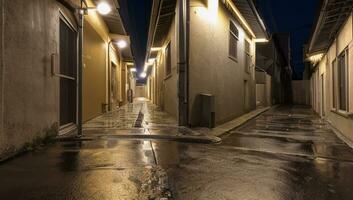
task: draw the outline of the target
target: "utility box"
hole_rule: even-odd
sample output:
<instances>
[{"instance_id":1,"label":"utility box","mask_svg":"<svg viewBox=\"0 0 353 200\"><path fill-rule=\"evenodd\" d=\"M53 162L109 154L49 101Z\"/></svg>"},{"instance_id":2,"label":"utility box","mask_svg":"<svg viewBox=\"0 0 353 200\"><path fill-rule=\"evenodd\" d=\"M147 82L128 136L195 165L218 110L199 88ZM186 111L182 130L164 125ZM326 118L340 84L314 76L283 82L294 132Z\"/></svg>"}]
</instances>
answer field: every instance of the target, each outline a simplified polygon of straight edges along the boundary
<instances>
[{"instance_id":1,"label":"utility box","mask_svg":"<svg viewBox=\"0 0 353 200\"><path fill-rule=\"evenodd\" d=\"M214 128L215 126L215 99L214 95L210 94L200 94L201 100L201 113L200 126L203 127Z\"/></svg>"},{"instance_id":2,"label":"utility box","mask_svg":"<svg viewBox=\"0 0 353 200\"><path fill-rule=\"evenodd\" d=\"M129 103L133 103L133 90L132 89L128 89L127 92L127 98Z\"/></svg>"}]
</instances>

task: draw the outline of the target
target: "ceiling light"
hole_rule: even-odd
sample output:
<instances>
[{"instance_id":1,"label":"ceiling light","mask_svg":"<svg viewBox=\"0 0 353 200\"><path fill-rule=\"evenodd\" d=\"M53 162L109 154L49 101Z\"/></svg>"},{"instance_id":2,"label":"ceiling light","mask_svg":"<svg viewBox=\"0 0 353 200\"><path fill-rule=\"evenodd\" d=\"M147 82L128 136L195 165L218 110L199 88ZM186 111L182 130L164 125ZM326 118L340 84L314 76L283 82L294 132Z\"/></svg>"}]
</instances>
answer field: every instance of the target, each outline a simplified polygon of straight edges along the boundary
<instances>
[{"instance_id":1,"label":"ceiling light","mask_svg":"<svg viewBox=\"0 0 353 200\"><path fill-rule=\"evenodd\" d=\"M105 2L102 2L97 5L97 10L100 14L105 15L106 15L111 12L111 8L109 4Z\"/></svg>"},{"instance_id":2,"label":"ceiling light","mask_svg":"<svg viewBox=\"0 0 353 200\"><path fill-rule=\"evenodd\" d=\"M127 42L125 40L121 40L117 42L117 45L119 49L122 49L127 47Z\"/></svg>"}]
</instances>

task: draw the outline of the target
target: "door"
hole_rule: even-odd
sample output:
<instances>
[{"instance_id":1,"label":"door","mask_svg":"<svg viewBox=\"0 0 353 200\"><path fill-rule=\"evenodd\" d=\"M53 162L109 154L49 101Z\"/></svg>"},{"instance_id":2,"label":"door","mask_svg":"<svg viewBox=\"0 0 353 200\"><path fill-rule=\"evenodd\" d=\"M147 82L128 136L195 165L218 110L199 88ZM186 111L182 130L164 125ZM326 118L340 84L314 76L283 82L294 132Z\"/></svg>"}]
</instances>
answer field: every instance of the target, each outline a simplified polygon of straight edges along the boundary
<instances>
[{"instance_id":1,"label":"door","mask_svg":"<svg viewBox=\"0 0 353 200\"><path fill-rule=\"evenodd\" d=\"M76 128L77 110L77 54L77 34L65 21L61 19L60 22L60 53L60 70L59 68L60 90L59 98L60 104L60 129L72 128Z\"/></svg>"},{"instance_id":2,"label":"door","mask_svg":"<svg viewBox=\"0 0 353 200\"><path fill-rule=\"evenodd\" d=\"M117 90L118 86L117 77L117 69L116 65L112 62L111 63L111 75L110 94L110 111L115 109L115 108L117 104Z\"/></svg>"},{"instance_id":3,"label":"door","mask_svg":"<svg viewBox=\"0 0 353 200\"><path fill-rule=\"evenodd\" d=\"M325 115L325 91L324 78L324 74L321 75L321 81L320 79L321 85L321 117L324 117Z\"/></svg>"},{"instance_id":4,"label":"door","mask_svg":"<svg viewBox=\"0 0 353 200\"><path fill-rule=\"evenodd\" d=\"M245 112L248 112L250 110L249 105L249 90L248 81L246 80L244 80L244 106Z\"/></svg>"}]
</instances>

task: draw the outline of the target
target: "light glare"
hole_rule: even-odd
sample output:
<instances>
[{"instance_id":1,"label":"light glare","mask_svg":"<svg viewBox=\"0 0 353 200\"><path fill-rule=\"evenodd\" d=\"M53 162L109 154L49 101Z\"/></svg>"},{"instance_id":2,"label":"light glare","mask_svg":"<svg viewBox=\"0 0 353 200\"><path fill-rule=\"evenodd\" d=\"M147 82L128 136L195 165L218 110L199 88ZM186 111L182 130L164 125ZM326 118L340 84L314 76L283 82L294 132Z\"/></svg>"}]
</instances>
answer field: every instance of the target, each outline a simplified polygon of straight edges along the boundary
<instances>
[{"instance_id":1,"label":"light glare","mask_svg":"<svg viewBox=\"0 0 353 200\"><path fill-rule=\"evenodd\" d=\"M146 72L142 72L140 75L141 78L146 78L147 75Z\"/></svg>"},{"instance_id":2,"label":"light glare","mask_svg":"<svg viewBox=\"0 0 353 200\"><path fill-rule=\"evenodd\" d=\"M105 2L102 2L98 4L97 9L98 12L103 15L106 15L111 12L111 8L109 4Z\"/></svg>"},{"instance_id":3,"label":"light glare","mask_svg":"<svg viewBox=\"0 0 353 200\"><path fill-rule=\"evenodd\" d=\"M118 48L121 49L128 47L127 46L127 42L125 40L121 40L117 42Z\"/></svg>"}]
</instances>

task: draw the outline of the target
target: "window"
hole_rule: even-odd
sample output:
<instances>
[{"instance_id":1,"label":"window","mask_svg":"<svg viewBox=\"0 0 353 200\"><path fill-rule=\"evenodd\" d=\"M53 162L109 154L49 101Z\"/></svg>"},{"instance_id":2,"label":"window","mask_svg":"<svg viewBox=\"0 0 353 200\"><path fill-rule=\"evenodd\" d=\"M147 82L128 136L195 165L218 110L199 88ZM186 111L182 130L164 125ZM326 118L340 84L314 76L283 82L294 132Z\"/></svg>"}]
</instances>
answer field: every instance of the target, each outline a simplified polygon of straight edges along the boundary
<instances>
[{"instance_id":1,"label":"window","mask_svg":"<svg viewBox=\"0 0 353 200\"><path fill-rule=\"evenodd\" d=\"M343 111L347 111L348 110L347 101L347 60L348 50L345 50L338 58L337 68L337 72L338 80L337 78L338 87L339 109Z\"/></svg>"},{"instance_id":2,"label":"window","mask_svg":"<svg viewBox=\"0 0 353 200\"><path fill-rule=\"evenodd\" d=\"M165 50L165 75L167 76L171 75L171 52L170 41Z\"/></svg>"},{"instance_id":3,"label":"window","mask_svg":"<svg viewBox=\"0 0 353 200\"><path fill-rule=\"evenodd\" d=\"M239 37L239 32L235 25L231 20L230 23L230 28L229 45L229 56L234 59L237 59L237 49Z\"/></svg>"},{"instance_id":4,"label":"window","mask_svg":"<svg viewBox=\"0 0 353 200\"><path fill-rule=\"evenodd\" d=\"M250 73L250 70L252 62L251 57L252 57L251 54L250 44L245 38L244 42L245 48L245 71L249 73Z\"/></svg>"},{"instance_id":5,"label":"window","mask_svg":"<svg viewBox=\"0 0 353 200\"><path fill-rule=\"evenodd\" d=\"M335 110L337 108L336 99L336 58L332 63L332 70L331 68L332 76L332 106Z\"/></svg>"}]
</instances>

